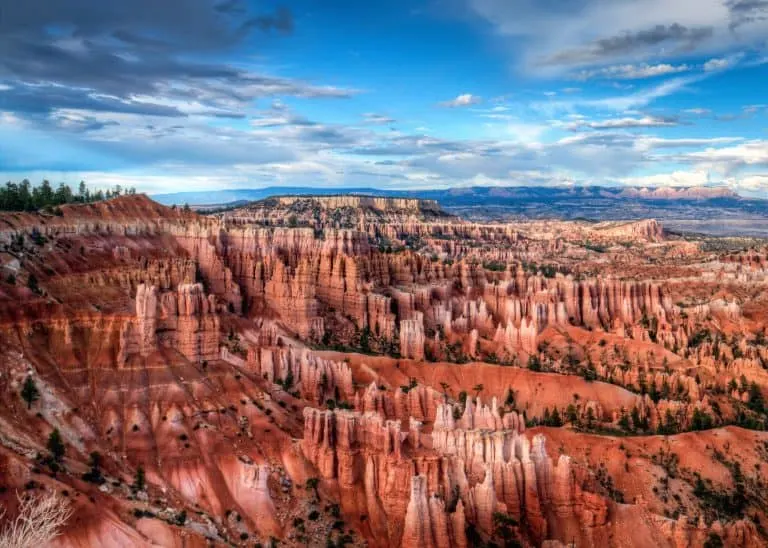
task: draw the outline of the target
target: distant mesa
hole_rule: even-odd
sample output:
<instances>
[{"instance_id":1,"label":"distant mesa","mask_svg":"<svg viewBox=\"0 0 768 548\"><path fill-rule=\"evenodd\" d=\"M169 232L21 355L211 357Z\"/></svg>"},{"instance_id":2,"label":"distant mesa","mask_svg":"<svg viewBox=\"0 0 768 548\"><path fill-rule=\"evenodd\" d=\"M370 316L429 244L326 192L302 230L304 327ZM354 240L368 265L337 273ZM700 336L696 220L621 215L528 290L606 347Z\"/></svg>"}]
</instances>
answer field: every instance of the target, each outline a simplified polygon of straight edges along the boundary
<instances>
[{"instance_id":1,"label":"distant mesa","mask_svg":"<svg viewBox=\"0 0 768 548\"><path fill-rule=\"evenodd\" d=\"M628 240L642 240L652 242L662 241L664 238L664 231L661 223L654 219L649 219L632 222L611 222L599 223L591 228L596 232L602 232L605 237L620 238L624 237Z\"/></svg>"},{"instance_id":2,"label":"distant mesa","mask_svg":"<svg viewBox=\"0 0 768 548\"><path fill-rule=\"evenodd\" d=\"M305 202L310 201L324 209L334 209L346 207L355 208L364 208L386 213L399 212L412 213L429 212L438 213L442 211L436 200L408 198L349 195L341 194L332 196L280 196L268 201L267 205L273 205L269 202L275 202L282 206L290 206L298 202Z\"/></svg>"}]
</instances>

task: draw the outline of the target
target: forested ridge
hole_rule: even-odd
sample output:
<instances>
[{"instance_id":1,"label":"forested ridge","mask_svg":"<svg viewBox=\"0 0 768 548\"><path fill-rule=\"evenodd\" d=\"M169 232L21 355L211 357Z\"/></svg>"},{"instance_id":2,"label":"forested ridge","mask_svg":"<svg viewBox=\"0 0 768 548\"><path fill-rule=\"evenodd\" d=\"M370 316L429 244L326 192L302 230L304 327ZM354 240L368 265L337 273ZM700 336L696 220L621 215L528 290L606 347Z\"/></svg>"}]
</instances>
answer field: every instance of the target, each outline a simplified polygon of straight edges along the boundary
<instances>
[{"instance_id":1,"label":"forested ridge","mask_svg":"<svg viewBox=\"0 0 768 548\"><path fill-rule=\"evenodd\" d=\"M45 210L55 213L55 208L61 205L72 203L89 203L113 198L125 194L135 194L135 188L125 189L118 185L111 189L91 191L82 180L76 191L65 183L60 183L55 189L48 180L44 180L38 185L32 185L28 179L24 179L19 183L8 181L4 186L0 187L0 210L7 211L30 211Z\"/></svg>"}]
</instances>

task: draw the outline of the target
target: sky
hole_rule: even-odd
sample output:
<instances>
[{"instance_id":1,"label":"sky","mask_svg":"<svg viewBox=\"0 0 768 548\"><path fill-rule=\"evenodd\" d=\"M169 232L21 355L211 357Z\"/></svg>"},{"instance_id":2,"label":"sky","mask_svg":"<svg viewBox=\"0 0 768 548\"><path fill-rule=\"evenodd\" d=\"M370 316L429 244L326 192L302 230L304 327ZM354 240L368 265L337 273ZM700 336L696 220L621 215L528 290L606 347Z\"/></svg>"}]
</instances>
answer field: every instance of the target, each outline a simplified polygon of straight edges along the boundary
<instances>
[{"instance_id":1,"label":"sky","mask_svg":"<svg viewBox=\"0 0 768 548\"><path fill-rule=\"evenodd\" d=\"M360 187L409 189L499 185L727 186L746 196L768 197L768 0L393 0L381 1L300 0L282 3L245 0L133 0L127 3L98 0L0 0L0 176L5 180L87 182L91 187L131 186L148 193L275 186Z\"/></svg>"}]
</instances>

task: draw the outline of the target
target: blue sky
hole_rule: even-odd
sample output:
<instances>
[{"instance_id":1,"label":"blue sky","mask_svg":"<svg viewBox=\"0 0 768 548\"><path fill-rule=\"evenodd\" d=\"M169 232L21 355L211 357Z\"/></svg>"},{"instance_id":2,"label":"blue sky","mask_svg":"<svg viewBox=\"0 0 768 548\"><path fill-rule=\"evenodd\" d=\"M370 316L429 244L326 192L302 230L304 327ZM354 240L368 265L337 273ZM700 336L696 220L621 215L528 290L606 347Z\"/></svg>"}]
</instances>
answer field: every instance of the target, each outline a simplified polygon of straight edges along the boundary
<instances>
[{"instance_id":1,"label":"blue sky","mask_svg":"<svg viewBox=\"0 0 768 548\"><path fill-rule=\"evenodd\" d=\"M5 178L78 182L83 179L93 186L124 185L150 192L286 185L414 188L480 185L612 185L673 186L726 185L743 194L768 197L768 0L394 0L386 2L306 1L275 3L240 0L138 0L128 3L76 0L64 3L53 0L0 1L0 174Z\"/></svg>"}]
</instances>

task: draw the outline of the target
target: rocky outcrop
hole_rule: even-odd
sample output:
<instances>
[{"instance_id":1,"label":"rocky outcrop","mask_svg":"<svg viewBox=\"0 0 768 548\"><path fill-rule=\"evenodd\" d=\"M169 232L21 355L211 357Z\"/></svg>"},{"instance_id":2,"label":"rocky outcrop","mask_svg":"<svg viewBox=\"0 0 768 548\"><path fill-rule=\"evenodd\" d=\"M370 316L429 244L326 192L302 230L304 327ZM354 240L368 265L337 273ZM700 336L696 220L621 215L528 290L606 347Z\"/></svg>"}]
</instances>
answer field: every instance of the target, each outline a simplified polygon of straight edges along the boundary
<instances>
[{"instance_id":1,"label":"rocky outcrop","mask_svg":"<svg viewBox=\"0 0 768 548\"><path fill-rule=\"evenodd\" d=\"M423 316L422 312L415 312L412 319L401 320L400 325L400 353L402 357L418 360L424 359L424 339Z\"/></svg>"},{"instance_id":2,"label":"rocky outcrop","mask_svg":"<svg viewBox=\"0 0 768 548\"><path fill-rule=\"evenodd\" d=\"M367 507L377 509L385 499L393 507L402 509L403 501L393 505L390 482L407 470L413 471L405 515L386 512L388 522L402 520L402 546L465 546L462 532L454 527L470 519L484 535L492 535L494 531L493 514L498 511L506 512L519 521L527 523L533 535L540 541L547 538L550 530L557 532L599 528L607 523L608 503L599 496L583 492L575 478L568 456L561 456L555 466L546 452L544 436L534 436L533 444L523 435L511 430L464 429L456 427L446 406L439 406L437 421L428 446L433 448L441 464L435 469L419 452L424 444L420 424L410 423L410 433L401 432L398 421L384 421L377 413L305 409L305 433L302 445L304 454L317 468L323 478L336 481L346 489L377 489ZM378 480L369 479L367 474L378 468ZM565 521L573 525L563 529L559 524ZM465 418L476 415L470 411Z\"/></svg>"},{"instance_id":3,"label":"rocky outcrop","mask_svg":"<svg viewBox=\"0 0 768 548\"><path fill-rule=\"evenodd\" d=\"M189 360L197 363L217 359L219 355L219 319L217 315L214 295L206 296L201 284L181 284L175 291L159 292L157 287L140 284L137 289L136 298L136 317L124 324L120 336L119 363L124 364L133 353L146 357L160 347L173 348Z\"/></svg>"},{"instance_id":4,"label":"rocky outcrop","mask_svg":"<svg viewBox=\"0 0 768 548\"><path fill-rule=\"evenodd\" d=\"M402 444L408 433L401 433L399 421L384 420L378 413L361 413L343 410L330 410L324 411L305 407L304 414L305 426L302 447L305 455L318 469L325 478L339 478L343 485L351 485L359 480L359 466L353 461L360 456L370 453L383 457L391 457L396 460L400 459Z\"/></svg>"},{"instance_id":5,"label":"rocky outcrop","mask_svg":"<svg viewBox=\"0 0 768 548\"><path fill-rule=\"evenodd\" d=\"M454 405L445 403L438 405L434 422L434 431L462 429L469 430L508 430L522 434L525 430L525 422L523 417L515 411L503 413L499 408L496 398L492 397L490 406L482 404L479 395L474 404L471 397L467 399L464 409L457 421L455 417L455 412L460 409Z\"/></svg>"},{"instance_id":6,"label":"rocky outcrop","mask_svg":"<svg viewBox=\"0 0 768 548\"><path fill-rule=\"evenodd\" d=\"M297 390L302 398L317 404L323 404L327 399L348 400L354 393L351 369L343 362L326 360L317 356L305 348L288 347L276 348L261 347L257 350L251 349L248 354L247 366L251 368L261 377L273 383L279 383L287 391Z\"/></svg>"},{"instance_id":7,"label":"rocky outcrop","mask_svg":"<svg viewBox=\"0 0 768 548\"><path fill-rule=\"evenodd\" d=\"M517 349L521 349L527 352L534 352L537 347L537 336L539 331L539 327L534 321L527 318L523 318L518 326L511 322L507 323L505 329L499 324L493 337L494 342L498 342L501 346L512 350Z\"/></svg>"},{"instance_id":8,"label":"rocky outcrop","mask_svg":"<svg viewBox=\"0 0 768 548\"><path fill-rule=\"evenodd\" d=\"M625 238L630 241L644 240L652 242L658 242L664 240L664 235L662 225L654 219L641 220L641 221L621 223L600 223L593 227L593 232L599 232L609 237L618 239Z\"/></svg>"},{"instance_id":9,"label":"rocky outcrop","mask_svg":"<svg viewBox=\"0 0 768 548\"><path fill-rule=\"evenodd\" d=\"M411 477L411 485L410 496L406 513L401 544L402 548L418 548L422 547L435 548L461 547L467 545L464 526L465 522L463 506L460 500L452 513L447 513L444 501L437 495L428 496L426 476L421 475Z\"/></svg>"},{"instance_id":10,"label":"rocky outcrop","mask_svg":"<svg viewBox=\"0 0 768 548\"><path fill-rule=\"evenodd\" d=\"M260 532L265 535L282 536L282 528L279 523L275 505L269 490L268 481L270 473L269 466L251 464L247 459L239 458L231 466L227 466L227 470L234 467L234 473L224 474L227 486L234 500L243 511L244 515L253 521Z\"/></svg>"},{"instance_id":11,"label":"rocky outcrop","mask_svg":"<svg viewBox=\"0 0 768 548\"><path fill-rule=\"evenodd\" d=\"M608 503L603 498L582 491L576 484L568 457L562 454L555 467L545 450L545 438L540 435L534 436L532 446L526 437L511 431L490 432L485 430L443 429L433 431L433 446L435 450L456 462L460 468L459 477L466 477L459 484L468 481L475 484L465 498L468 516L487 534L493 533L493 512L498 511L507 512L517 520L528 523L535 538L543 540L551 533L562 534L562 522L572 523L567 529L601 527L607 523ZM567 541L564 535L560 540Z\"/></svg>"}]
</instances>

